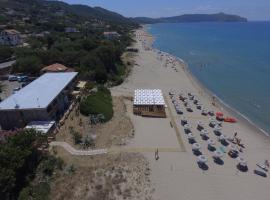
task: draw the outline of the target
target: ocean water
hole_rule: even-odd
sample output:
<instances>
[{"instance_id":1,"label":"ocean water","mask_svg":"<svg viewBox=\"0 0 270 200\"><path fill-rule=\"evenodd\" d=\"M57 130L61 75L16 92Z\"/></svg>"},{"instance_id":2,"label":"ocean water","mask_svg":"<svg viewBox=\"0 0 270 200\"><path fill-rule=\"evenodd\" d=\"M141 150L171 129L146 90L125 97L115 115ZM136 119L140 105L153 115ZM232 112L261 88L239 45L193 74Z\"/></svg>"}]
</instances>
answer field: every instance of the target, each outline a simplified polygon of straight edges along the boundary
<instances>
[{"instance_id":1,"label":"ocean water","mask_svg":"<svg viewBox=\"0 0 270 200\"><path fill-rule=\"evenodd\" d=\"M270 134L270 22L249 22L247 23L190 23L168 24L156 24L148 26L148 30L155 38L154 47L179 57L187 63L192 74L206 87L228 105L242 114L259 127Z\"/></svg>"}]
</instances>

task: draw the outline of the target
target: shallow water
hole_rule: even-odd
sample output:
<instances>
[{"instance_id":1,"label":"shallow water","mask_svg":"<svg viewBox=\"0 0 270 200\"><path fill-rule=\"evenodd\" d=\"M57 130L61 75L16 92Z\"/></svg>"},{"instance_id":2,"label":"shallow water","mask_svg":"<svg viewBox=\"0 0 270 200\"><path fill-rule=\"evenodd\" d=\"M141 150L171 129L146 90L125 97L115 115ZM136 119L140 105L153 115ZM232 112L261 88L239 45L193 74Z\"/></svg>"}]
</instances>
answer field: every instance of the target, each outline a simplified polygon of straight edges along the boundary
<instances>
[{"instance_id":1,"label":"shallow water","mask_svg":"<svg viewBox=\"0 0 270 200\"><path fill-rule=\"evenodd\" d=\"M250 22L246 23L191 23L169 24L156 24L148 26L148 30L155 38L154 47L182 58L187 63L192 74L205 86L214 93L227 104L235 109L244 115L261 128L270 133L270 37L270 22Z\"/></svg>"}]
</instances>

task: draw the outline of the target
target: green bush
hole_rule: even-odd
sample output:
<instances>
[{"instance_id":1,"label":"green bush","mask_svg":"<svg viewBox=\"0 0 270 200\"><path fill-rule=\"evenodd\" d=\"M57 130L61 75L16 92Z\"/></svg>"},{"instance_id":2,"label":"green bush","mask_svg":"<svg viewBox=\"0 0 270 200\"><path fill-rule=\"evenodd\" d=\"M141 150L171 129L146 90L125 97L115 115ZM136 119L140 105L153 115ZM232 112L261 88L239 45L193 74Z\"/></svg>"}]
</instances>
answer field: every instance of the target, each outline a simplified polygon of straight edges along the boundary
<instances>
[{"instance_id":1,"label":"green bush","mask_svg":"<svg viewBox=\"0 0 270 200\"><path fill-rule=\"evenodd\" d=\"M45 158L47 159L43 161L42 166L42 170L45 175L50 176L52 175L55 169L57 169L62 170L63 168L64 162L61 158L57 158L53 156L49 156Z\"/></svg>"},{"instance_id":2,"label":"green bush","mask_svg":"<svg viewBox=\"0 0 270 200\"><path fill-rule=\"evenodd\" d=\"M40 200L48 200L49 198L50 189L50 185L49 184L45 182L41 182L34 186L30 186L23 188L19 195L18 200L27 200L31 199Z\"/></svg>"},{"instance_id":3,"label":"green bush","mask_svg":"<svg viewBox=\"0 0 270 200\"><path fill-rule=\"evenodd\" d=\"M106 122L110 120L112 118L113 114L113 110L112 99L111 95L110 90L104 87L98 87L98 91L95 93L88 96L81 101L80 106L80 112L85 116L102 114L104 117L104 122Z\"/></svg>"}]
</instances>

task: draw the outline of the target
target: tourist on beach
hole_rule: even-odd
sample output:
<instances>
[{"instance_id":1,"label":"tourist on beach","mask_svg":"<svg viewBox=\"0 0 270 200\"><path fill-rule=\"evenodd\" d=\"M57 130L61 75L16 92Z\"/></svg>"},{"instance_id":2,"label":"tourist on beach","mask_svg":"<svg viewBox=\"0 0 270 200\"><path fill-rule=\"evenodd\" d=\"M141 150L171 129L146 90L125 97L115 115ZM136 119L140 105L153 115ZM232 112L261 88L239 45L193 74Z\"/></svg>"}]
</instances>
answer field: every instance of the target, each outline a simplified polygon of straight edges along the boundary
<instances>
[{"instance_id":1,"label":"tourist on beach","mask_svg":"<svg viewBox=\"0 0 270 200\"><path fill-rule=\"evenodd\" d=\"M157 149L155 152L155 159L158 160L159 159L158 148Z\"/></svg>"}]
</instances>

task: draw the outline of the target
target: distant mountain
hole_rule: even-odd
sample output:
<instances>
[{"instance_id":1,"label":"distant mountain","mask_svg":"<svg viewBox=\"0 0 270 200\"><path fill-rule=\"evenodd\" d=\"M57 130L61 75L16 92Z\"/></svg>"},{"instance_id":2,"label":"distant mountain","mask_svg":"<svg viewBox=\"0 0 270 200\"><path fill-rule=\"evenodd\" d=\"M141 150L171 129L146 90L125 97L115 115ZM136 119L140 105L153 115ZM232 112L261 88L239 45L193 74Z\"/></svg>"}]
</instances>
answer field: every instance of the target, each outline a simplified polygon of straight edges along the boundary
<instances>
[{"instance_id":1,"label":"distant mountain","mask_svg":"<svg viewBox=\"0 0 270 200\"><path fill-rule=\"evenodd\" d=\"M239 16L237 15L231 15L223 13L219 13L215 14L188 14L177 16L171 17L153 18L141 17L131 18L136 22L142 24L162 23L174 23L193 22L247 22L247 19Z\"/></svg>"}]
</instances>

